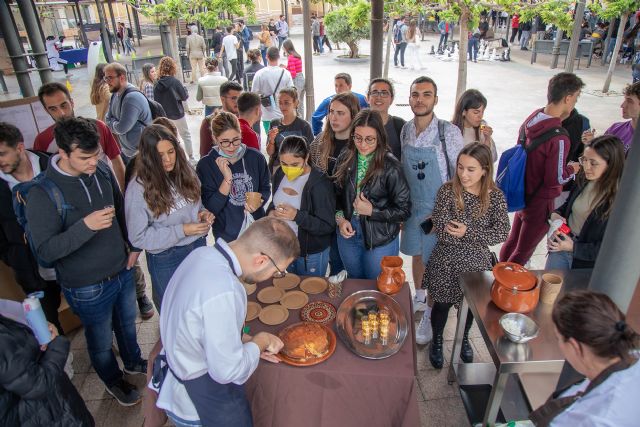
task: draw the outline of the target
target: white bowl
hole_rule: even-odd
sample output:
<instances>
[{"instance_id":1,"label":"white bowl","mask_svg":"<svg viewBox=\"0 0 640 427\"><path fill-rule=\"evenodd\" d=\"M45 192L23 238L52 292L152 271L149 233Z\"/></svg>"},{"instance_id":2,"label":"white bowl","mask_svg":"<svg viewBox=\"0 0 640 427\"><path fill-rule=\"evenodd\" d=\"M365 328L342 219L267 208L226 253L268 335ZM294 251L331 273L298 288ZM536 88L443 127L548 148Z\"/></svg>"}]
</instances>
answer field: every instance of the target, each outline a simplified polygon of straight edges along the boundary
<instances>
[{"instance_id":1,"label":"white bowl","mask_svg":"<svg viewBox=\"0 0 640 427\"><path fill-rule=\"evenodd\" d=\"M510 340L516 343L525 343L536 337L538 335L539 329L538 325L530 318L524 314L516 313L507 313L500 318L499 323L505 334Z\"/></svg>"}]
</instances>

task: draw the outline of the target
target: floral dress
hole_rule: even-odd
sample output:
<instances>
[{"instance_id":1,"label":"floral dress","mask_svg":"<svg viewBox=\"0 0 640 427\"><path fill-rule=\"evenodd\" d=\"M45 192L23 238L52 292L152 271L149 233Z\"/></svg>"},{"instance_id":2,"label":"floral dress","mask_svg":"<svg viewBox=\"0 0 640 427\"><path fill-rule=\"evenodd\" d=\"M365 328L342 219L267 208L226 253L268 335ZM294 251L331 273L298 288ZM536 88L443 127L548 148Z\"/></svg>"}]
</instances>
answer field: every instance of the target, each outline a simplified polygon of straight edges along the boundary
<instances>
[{"instance_id":1,"label":"floral dress","mask_svg":"<svg viewBox=\"0 0 640 427\"><path fill-rule=\"evenodd\" d=\"M432 215L433 229L439 239L428 262L423 278L422 287L428 289L429 294L435 302L452 303L457 306L461 303L463 295L459 282L460 274L467 272L487 271L492 268L491 255L489 247L505 241L510 231L510 226L504 194L498 188L490 192L490 203L486 213L477 217L473 214L480 212L480 197L463 191L464 211L458 211L456 205L451 183L446 183L439 189ZM445 225L453 220L464 223L467 227L465 235L461 238L453 237L445 231Z\"/></svg>"}]
</instances>

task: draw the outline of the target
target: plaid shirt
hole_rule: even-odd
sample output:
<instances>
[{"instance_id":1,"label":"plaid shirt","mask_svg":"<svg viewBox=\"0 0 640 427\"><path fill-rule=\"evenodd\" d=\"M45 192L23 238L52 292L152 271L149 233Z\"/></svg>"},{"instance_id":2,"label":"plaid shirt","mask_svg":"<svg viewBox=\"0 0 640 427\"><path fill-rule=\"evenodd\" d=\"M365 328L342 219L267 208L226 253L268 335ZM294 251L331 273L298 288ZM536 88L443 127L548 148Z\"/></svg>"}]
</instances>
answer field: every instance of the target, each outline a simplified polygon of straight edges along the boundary
<instances>
[{"instance_id":1,"label":"plaid shirt","mask_svg":"<svg viewBox=\"0 0 640 427\"><path fill-rule=\"evenodd\" d=\"M152 83L148 82L144 82L143 85L142 89L142 93L150 100L154 100L154 91L153 93L154 86Z\"/></svg>"}]
</instances>

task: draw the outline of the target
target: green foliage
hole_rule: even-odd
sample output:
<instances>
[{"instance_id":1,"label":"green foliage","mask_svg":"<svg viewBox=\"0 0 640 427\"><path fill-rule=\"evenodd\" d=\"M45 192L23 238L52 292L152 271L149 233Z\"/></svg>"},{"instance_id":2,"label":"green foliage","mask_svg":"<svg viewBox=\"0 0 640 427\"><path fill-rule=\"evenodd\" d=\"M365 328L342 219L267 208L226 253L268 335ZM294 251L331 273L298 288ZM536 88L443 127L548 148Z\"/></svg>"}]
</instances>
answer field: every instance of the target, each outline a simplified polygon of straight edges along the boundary
<instances>
[{"instance_id":1,"label":"green foliage","mask_svg":"<svg viewBox=\"0 0 640 427\"><path fill-rule=\"evenodd\" d=\"M213 28L219 25L229 24L229 20L220 17L220 11L238 16L248 16L248 20L255 19L255 6L252 0L166 0L162 3L153 5L145 3L141 3L139 9L140 13L149 18L158 24L167 24L173 21L181 18L190 21L195 20L199 22L206 28ZM135 0L129 0L130 3L135 6Z\"/></svg>"},{"instance_id":2,"label":"green foliage","mask_svg":"<svg viewBox=\"0 0 640 427\"><path fill-rule=\"evenodd\" d=\"M520 21L532 21L536 16L540 16L545 23L552 24L565 31L571 31L574 21L572 16L573 4L572 0L549 0L547 1L539 2L529 6L521 8L520 15Z\"/></svg>"},{"instance_id":3,"label":"green foliage","mask_svg":"<svg viewBox=\"0 0 640 427\"><path fill-rule=\"evenodd\" d=\"M346 6L341 7L325 15L324 21L329 38L333 41L346 43L351 50L350 57L358 57L358 49L357 47L359 40L368 39L371 31L370 26L371 4L363 0L359 0Z\"/></svg>"},{"instance_id":4,"label":"green foliage","mask_svg":"<svg viewBox=\"0 0 640 427\"><path fill-rule=\"evenodd\" d=\"M636 0L601 0L600 2L602 6L602 10L599 15L606 19L613 19L619 17L624 14L631 13L635 12L640 6L640 1Z\"/></svg>"}]
</instances>

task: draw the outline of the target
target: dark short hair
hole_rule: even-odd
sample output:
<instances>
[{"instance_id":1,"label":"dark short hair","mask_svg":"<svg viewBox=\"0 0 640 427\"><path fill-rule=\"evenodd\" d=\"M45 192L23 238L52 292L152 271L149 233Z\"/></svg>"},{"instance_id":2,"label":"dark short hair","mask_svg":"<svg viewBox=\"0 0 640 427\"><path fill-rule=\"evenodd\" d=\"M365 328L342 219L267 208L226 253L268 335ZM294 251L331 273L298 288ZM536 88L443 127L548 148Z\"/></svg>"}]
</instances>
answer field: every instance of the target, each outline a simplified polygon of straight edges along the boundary
<instances>
[{"instance_id":1,"label":"dark short hair","mask_svg":"<svg viewBox=\"0 0 640 427\"><path fill-rule=\"evenodd\" d=\"M45 106L43 98L46 96L51 96L58 92L62 92L66 95L67 99L72 99L69 91L65 85L61 83L57 82L50 82L41 86L38 91L38 95L39 99L43 106Z\"/></svg>"},{"instance_id":2,"label":"dark short hair","mask_svg":"<svg viewBox=\"0 0 640 427\"><path fill-rule=\"evenodd\" d=\"M627 85L624 90L624 95L627 96L635 96L639 98L640 100L640 82L635 82L635 83Z\"/></svg>"},{"instance_id":3,"label":"dark short hair","mask_svg":"<svg viewBox=\"0 0 640 427\"><path fill-rule=\"evenodd\" d=\"M280 57L279 49L276 47L269 47L266 54L268 60L275 61L273 60L278 60Z\"/></svg>"},{"instance_id":4,"label":"dark short hair","mask_svg":"<svg viewBox=\"0 0 640 427\"><path fill-rule=\"evenodd\" d=\"M434 87L434 96L437 96L437 85L433 79L429 77L425 76L422 76L418 77L411 83L410 88L417 84L428 83L432 84Z\"/></svg>"},{"instance_id":5,"label":"dark short hair","mask_svg":"<svg viewBox=\"0 0 640 427\"><path fill-rule=\"evenodd\" d=\"M226 30L230 35L232 32L234 27L232 26L228 26L227 25Z\"/></svg>"},{"instance_id":6,"label":"dark short hair","mask_svg":"<svg viewBox=\"0 0 640 427\"><path fill-rule=\"evenodd\" d=\"M336 80L341 79L345 81L347 85L351 86L352 84L352 79L349 73L339 73L335 75L334 80Z\"/></svg>"},{"instance_id":7,"label":"dark short hair","mask_svg":"<svg viewBox=\"0 0 640 427\"><path fill-rule=\"evenodd\" d=\"M547 100L549 104L554 104L559 102L567 96L571 95L581 90L585 85L583 81L573 73L561 72L551 78L548 85Z\"/></svg>"},{"instance_id":8,"label":"dark short hair","mask_svg":"<svg viewBox=\"0 0 640 427\"><path fill-rule=\"evenodd\" d=\"M237 101L238 105L238 110L240 114L242 114L250 111L256 107L260 106L261 104L260 96L256 93L252 92L242 92Z\"/></svg>"},{"instance_id":9,"label":"dark short hair","mask_svg":"<svg viewBox=\"0 0 640 427\"><path fill-rule=\"evenodd\" d=\"M220 96L225 96L231 91L240 91L240 93L243 89L241 85L235 81L228 81L223 83L220 87Z\"/></svg>"},{"instance_id":10,"label":"dark short hair","mask_svg":"<svg viewBox=\"0 0 640 427\"><path fill-rule=\"evenodd\" d=\"M367 94L370 94L372 86L377 83L383 83L388 85L391 98L395 98L395 94L394 87L392 83L389 79L378 77L380 78L375 78L370 81L368 88Z\"/></svg>"},{"instance_id":11,"label":"dark short hair","mask_svg":"<svg viewBox=\"0 0 640 427\"><path fill-rule=\"evenodd\" d=\"M304 138L300 136L294 135L289 135L284 138L280 145L278 155L286 154L290 154L296 157L306 159L309 154L309 148L308 144Z\"/></svg>"},{"instance_id":12,"label":"dark short hair","mask_svg":"<svg viewBox=\"0 0 640 427\"><path fill-rule=\"evenodd\" d=\"M58 121L54 129L54 136L58 147L68 154L77 149L87 152L93 152L98 149L100 137L98 131L95 120L81 117L69 117Z\"/></svg>"},{"instance_id":13,"label":"dark short hair","mask_svg":"<svg viewBox=\"0 0 640 427\"><path fill-rule=\"evenodd\" d=\"M279 18L282 18L286 16L283 14L279 16L281 17Z\"/></svg>"},{"instance_id":14,"label":"dark short hair","mask_svg":"<svg viewBox=\"0 0 640 427\"><path fill-rule=\"evenodd\" d=\"M0 144L4 144L11 148L15 148L19 143L24 142L23 136L18 128L12 124L4 122L0 122Z\"/></svg>"}]
</instances>

